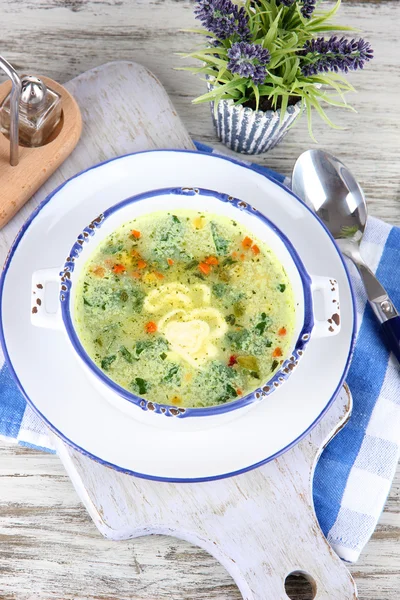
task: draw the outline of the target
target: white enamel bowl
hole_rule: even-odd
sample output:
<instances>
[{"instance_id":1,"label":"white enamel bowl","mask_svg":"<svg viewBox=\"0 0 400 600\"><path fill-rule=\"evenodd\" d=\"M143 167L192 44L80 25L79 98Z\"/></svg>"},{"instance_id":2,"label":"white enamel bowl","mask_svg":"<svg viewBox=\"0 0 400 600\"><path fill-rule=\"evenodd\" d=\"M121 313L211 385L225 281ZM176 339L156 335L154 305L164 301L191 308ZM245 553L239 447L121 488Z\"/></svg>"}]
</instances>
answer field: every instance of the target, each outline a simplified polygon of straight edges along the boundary
<instances>
[{"instance_id":1,"label":"white enamel bowl","mask_svg":"<svg viewBox=\"0 0 400 600\"><path fill-rule=\"evenodd\" d=\"M67 335L77 359L101 394L115 406L131 417L148 424L179 431L192 431L219 425L241 416L257 403L263 401L287 381L288 377L294 374L300 358L307 362L307 354L303 355L311 337L330 337L340 332L339 292L336 280L331 277L311 276L306 270L296 250L283 233L260 212L245 202L213 191L193 188L177 188L151 191L129 199L111 207L93 219L66 251L67 260L61 269L36 271L33 275L32 296L36 305L31 317L33 325L60 329ZM75 326L76 283L86 262L103 240L125 223L137 217L165 209L172 212L183 208L199 209L206 214L223 216L235 220L250 230L252 235L266 243L274 252L285 269L294 291L296 314L295 330L289 355L285 356L278 372L268 380L263 382L255 391L237 400L225 404L203 408L182 408L154 403L141 398L117 384L89 358L79 339ZM58 282L59 305L56 312L49 313L46 309L48 302L45 291L49 280ZM318 319L313 296L319 293L321 314Z\"/></svg>"},{"instance_id":2,"label":"white enamel bowl","mask_svg":"<svg viewBox=\"0 0 400 600\"><path fill-rule=\"evenodd\" d=\"M180 481L200 481L232 475L256 466L279 455L303 437L318 421L329 407L341 386L348 368L354 343L355 321L354 305L348 275L341 256L330 235L314 215L289 190L252 168L228 158L187 151L152 151L119 158L89 170L70 180L46 199L21 230L8 257L0 283L0 338L8 366L29 403L53 431L72 446L107 465L136 475L159 480ZM272 395L253 405L251 410L230 422L197 431L172 431L163 427L154 427L132 418L111 405L89 380L76 357L76 352L63 331L33 327L30 313L37 305L31 290L33 272L48 268L61 268L72 243L94 217L124 199L156 189L195 185L232 195L254 206L269 218L293 244L307 272L314 277L327 275L338 282L340 293L341 328L336 336L327 337L312 335L304 355L292 375ZM50 283L47 310L56 312L57 306L51 306L52 296Z\"/></svg>"}]
</instances>

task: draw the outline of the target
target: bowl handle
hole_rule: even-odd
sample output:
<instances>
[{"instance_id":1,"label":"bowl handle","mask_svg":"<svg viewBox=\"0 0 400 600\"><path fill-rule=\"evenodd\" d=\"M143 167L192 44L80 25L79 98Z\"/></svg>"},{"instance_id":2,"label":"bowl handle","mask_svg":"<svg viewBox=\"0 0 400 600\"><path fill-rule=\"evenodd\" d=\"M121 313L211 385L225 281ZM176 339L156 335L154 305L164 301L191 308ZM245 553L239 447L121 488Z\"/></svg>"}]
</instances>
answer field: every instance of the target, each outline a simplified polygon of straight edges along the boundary
<instances>
[{"instance_id":1,"label":"bowl handle","mask_svg":"<svg viewBox=\"0 0 400 600\"><path fill-rule=\"evenodd\" d=\"M341 322L339 300L339 291L337 281L333 278L318 276L312 276L311 288L313 299L314 327L313 326L312 336L317 337L327 337L338 334L341 328Z\"/></svg>"},{"instance_id":2,"label":"bowl handle","mask_svg":"<svg viewBox=\"0 0 400 600\"><path fill-rule=\"evenodd\" d=\"M62 325L59 296L60 288L60 268L38 270L32 274L32 297L31 322L34 326L52 329L61 329ZM57 308L54 312L47 311L47 303L51 296ZM57 289L49 289L47 285L53 283L58 284Z\"/></svg>"}]
</instances>

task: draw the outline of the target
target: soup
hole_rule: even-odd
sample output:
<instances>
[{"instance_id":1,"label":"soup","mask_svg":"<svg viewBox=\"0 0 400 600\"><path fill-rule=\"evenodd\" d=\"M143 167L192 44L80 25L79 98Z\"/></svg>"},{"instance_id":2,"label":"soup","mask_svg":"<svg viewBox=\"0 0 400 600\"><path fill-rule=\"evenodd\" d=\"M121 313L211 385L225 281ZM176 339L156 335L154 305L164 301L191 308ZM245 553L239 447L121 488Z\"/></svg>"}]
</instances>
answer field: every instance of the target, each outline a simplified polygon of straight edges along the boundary
<instances>
[{"instance_id":1,"label":"soup","mask_svg":"<svg viewBox=\"0 0 400 600\"><path fill-rule=\"evenodd\" d=\"M75 324L78 335L89 356L104 373L122 387L139 396L157 403L186 407L207 407L232 401L250 393L271 378L291 349L295 318L293 291L283 267L270 249L239 223L226 217L189 210L177 210L173 214L165 211L144 215L123 225L101 243L85 265L76 286L75 309Z\"/></svg>"}]
</instances>

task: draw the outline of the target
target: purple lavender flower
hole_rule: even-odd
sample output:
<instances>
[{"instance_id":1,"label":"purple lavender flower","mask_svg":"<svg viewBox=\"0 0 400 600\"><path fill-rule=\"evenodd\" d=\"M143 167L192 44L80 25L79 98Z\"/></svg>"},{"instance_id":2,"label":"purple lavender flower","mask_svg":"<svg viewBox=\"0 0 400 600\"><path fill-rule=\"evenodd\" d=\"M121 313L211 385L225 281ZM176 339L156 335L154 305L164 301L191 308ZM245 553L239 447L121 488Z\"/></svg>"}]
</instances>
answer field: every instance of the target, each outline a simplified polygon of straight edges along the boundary
<instances>
[{"instance_id":1,"label":"purple lavender flower","mask_svg":"<svg viewBox=\"0 0 400 600\"><path fill-rule=\"evenodd\" d=\"M343 37L339 39L335 36L328 39L320 38L307 41L302 49L298 54L304 58L301 67L302 74L305 76L311 76L323 72L333 71L335 72L342 71L346 73L350 70L362 69L365 63L373 58L373 51L369 43L361 38L358 40L353 39L349 41Z\"/></svg>"},{"instance_id":2,"label":"purple lavender flower","mask_svg":"<svg viewBox=\"0 0 400 600\"><path fill-rule=\"evenodd\" d=\"M248 17L245 12L245 8L241 7L238 12L237 23L237 33L240 39L244 41L249 41L251 37L250 30L248 24Z\"/></svg>"},{"instance_id":3,"label":"purple lavender flower","mask_svg":"<svg viewBox=\"0 0 400 600\"><path fill-rule=\"evenodd\" d=\"M233 35L237 34L241 40L248 40L250 37L250 32L248 24L248 18L243 7L240 8L230 0L197 0L195 11L196 18L200 20L203 26L222 40L226 39Z\"/></svg>"},{"instance_id":4,"label":"purple lavender flower","mask_svg":"<svg viewBox=\"0 0 400 600\"><path fill-rule=\"evenodd\" d=\"M302 0L301 12L304 18L310 19L316 7L316 0Z\"/></svg>"},{"instance_id":5,"label":"purple lavender flower","mask_svg":"<svg viewBox=\"0 0 400 600\"><path fill-rule=\"evenodd\" d=\"M301 3L301 10L300 8L302 15L306 18L310 18L312 15L315 9L316 5L316 0L277 0L277 4L282 4L287 7L289 7L293 5L296 1L300 1Z\"/></svg>"},{"instance_id":6,"label":"purple lavender flower","mask_svg":"<svg viewBox=\"0 0 400 600\"><path fill-rule=\"evenodd\" d=\"M227 53L230 60L227 66L230 71L243 77L251 78L256 85L261 85L265 80L267 73L266 66L270 60L270 55L269 51L258 44L252 44L244 42L235 42Z\"/></svg>"}]
</instances>

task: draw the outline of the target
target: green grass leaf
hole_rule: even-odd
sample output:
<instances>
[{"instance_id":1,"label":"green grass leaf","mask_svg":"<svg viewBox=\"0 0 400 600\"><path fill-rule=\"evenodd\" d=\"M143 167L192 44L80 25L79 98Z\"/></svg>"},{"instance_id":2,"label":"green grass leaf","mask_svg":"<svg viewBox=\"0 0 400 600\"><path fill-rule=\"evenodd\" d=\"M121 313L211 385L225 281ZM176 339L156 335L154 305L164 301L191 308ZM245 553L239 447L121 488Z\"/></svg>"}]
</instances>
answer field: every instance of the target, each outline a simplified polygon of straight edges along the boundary
<instances>
[{"instance_id":1,"label":"green grass leaf","mask_svg":"<svg viewBox=\"0 0 400 600\"><path fill-rule=\"evenodd\" d=\"M346 102L335 100L333 96L326 93L324 94L318 94L321 100L322 101L330 105L337 107L346 109L351 111L355 113L357 113L356 109Z\"/></svg>"},{"instance_id":2,"label":"green grass leaf","mask_svg":"<svg viewBox=\"0 0 400 600\"><path fill-rule=\"evenodd\" d=\"M299 70L300 63L300 59L298 57L294 57L289 60L286 65L284 79L287 84L291 84L289 83L292 82Z\"/></svg>"},{"instance_id":3,"label":"green grass leaf","mask_svg":"<svg viewBox=\"0 0 400 600\"><path fill-rule=\"evenodd\" d=\"M354 92L356 91L351 84L338 83L329 75L323 75L319 76L313 76L313 83L323 85L321 86L331 87L336 90L342 97L345 92Z\"/></svg>"},{"instance_id":4,"label":"green grass leaf","mask_svg":"<svg viewBox=\"0 0 400 600\"><path fill-rule=\"evenodd\" d=\"M234 80L226 84L217 86L213 90L202 95L192 101L195 105L196 104L203 102L213 101L218 102L225 94L234 92L238 87L238 80Z\"/></svg>"},{"instance_id":5,"label":"green grass leaf","mask_svg":"<svg viewBox=\"0 0 400 600\"><path fill-rule=\"evenodd\" d=\"M304 101L307 114L308 131L311 138L315 143L318 143L313 133L312 126L312 117L311 104L308 98L304 96L303 101Z\"/></svg>"},{"instance_id":6,"label":"green grass leaf","mask_svg":"<svg viewBox=\"0 0 400 600\"><path fill-rule=\"evenodd\" d=\"M282 95L281 106L280 120L280 124L282 124L284 120L285 115L288 105L289 96L287 95Z\"/></svg>"},{"instance_id":7,"label":"green grass leaf","mask_svg":"<svg viewBox=\"0 0 400 600\"><path fill-rule=\"evenodd\" d=\"M207 55L209 56L201 56L193 55L193 58L200 60L208 66L213 65L217 66L219 68L228 66L227 65L228 61L224 59L219 58L215 56Z\"/></svg>"},{"instance_id":8,"label":"green grass leaf","mask_svg":"<svg viewBox=\"0 0 400 600\"><path fill-rule=\"evenodd\" d=\"M333 31L341 31L355 32L360 31L352 27L344 26L337 24L331 24L333 25L325 24L327 25L322 25L310 26L306 29L310 32L317 33Z\"/></svg>"},{"instance_id":9,"label":"green grass leaf","mask_svg":"<svg viewBox=\"0 0 400 600\"><path fill-rule=\"evenodd\" d=\"M312 95L309 95L308 99L312 106L315 108L322 120L326 122L330 127L334 129L342 130L345 128L340 126L333 123L321 106L318 100L317 99L312 97Z\"/></svg>"},{"instance_id":10,"label":"green grass leaf","mask_svg":"<svg viewBox=\"0 0 400 600\"><path fill-rule=\"evenodd\" d=\"M258 112L259 108L260 98L260 93L258 87L259 86L253 85L253 89L255 97L256 103L256 109Z\"/></svg>"},{"instance_id":11,"label":"green grass leaf","mask_svg":"<svg viewBox=\"0 0 400 600\"><path fill-rule=\"evenodd\" d=\"M335 80L335 81L339 81L348 87L349 91L357 92L356 91L356 90L348 81L344 76L338 73L334 72L330 72L329 74L329 78Z\"/></svg>"},{"instance_id":12,"label":"green grass leaf","mask_svg":"<svg viewBox=\"0 0 400 600\"><path fill-rule=\"evenodd\" d=\"M258 90L260 94L260 96L268 96L272 93L273 93L275 88L273 86L269 85L263 85L258 87Z\"/></svg>"},{"instance_id":13,"label":"green grass leaf","mask_svg":"<svg viewBox=\"0 0 400 600\"><path fill-rule=\"evenodd\" d=\"M335 16L339 9L341 5L341 0L337 0L337 1L330 11L329 10L323 13L319 13L317 10L314 14L315 16L311 18L308 22L308 23L310 27L314 25L315 24L322 23L329 20Z\"/></svg>"},{"instance_id":14,"label":"green grass leaf","mask_svg":"<svg viewBox=\"0 0 400 600\"><path fill-rule=\"evenodd\" d=\"M264 39L263 46L264 48L268 48L269 46L276 37L278 33L278 29L279 21L280 18L282 13L282 8L278 13L276 17L270 26Z\"/></svg>"},{"instance_id":15,"label":"green grass leaf","mask_svg":"<svg viewBox=\"0 0 400 600\"><path fill-rule=\"evenodd\" d=\"M178 31L185 33L194 33L207 36L216 39L217 37L215 34L206 29L196 28L183 28L185 29L181 29Z\"/></svg>"}]
</instances>

